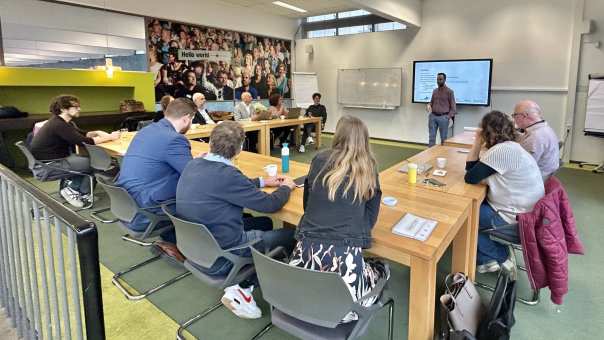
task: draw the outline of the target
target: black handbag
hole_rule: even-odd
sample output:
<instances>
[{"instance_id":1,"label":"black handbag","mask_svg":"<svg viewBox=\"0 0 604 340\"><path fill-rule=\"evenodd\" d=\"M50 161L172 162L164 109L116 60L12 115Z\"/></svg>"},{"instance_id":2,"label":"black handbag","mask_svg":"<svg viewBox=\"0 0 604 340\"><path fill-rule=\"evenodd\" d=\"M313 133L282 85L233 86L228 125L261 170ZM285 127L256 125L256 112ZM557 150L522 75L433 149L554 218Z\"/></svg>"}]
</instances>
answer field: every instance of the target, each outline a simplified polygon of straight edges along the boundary
<instances>
[{"instance_id":1,"label":"black handbag","mask_svg":"<svg viewBox=\"0 0 604 340\"><path fill-rule=\"evenodd\" d=\"M23 118L28 116L28 114L29 113L20 111L19 109L13 106L7 106L3 107L0 107L0 119L9 118Z\"/></svg>"},{"instance_id":2,"label":"black handbag","mask_svg":"<svg viewBox=\"0 0 604 340\"><path fill-rule=\"evenodd\" d=\"M514 313L517 291L516 281L512 280L508 274L502 272L499 276L486 314L484 318L481 322L478 329L477 338L481 340L506 340L510 339L510 333L511 329L515 323Z\"/></svg>"}]
</instances>

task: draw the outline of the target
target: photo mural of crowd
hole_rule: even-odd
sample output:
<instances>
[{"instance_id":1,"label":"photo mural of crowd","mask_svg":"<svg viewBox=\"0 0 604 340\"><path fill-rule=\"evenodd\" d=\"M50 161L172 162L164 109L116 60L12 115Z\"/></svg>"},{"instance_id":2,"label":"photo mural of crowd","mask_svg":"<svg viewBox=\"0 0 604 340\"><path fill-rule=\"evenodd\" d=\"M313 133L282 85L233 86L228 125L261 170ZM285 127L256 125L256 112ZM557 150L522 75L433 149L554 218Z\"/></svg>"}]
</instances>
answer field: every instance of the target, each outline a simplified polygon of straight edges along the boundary
<instances>
[{"instance_id":1,"label":"photo mural of crowd","mask_svg":"<svg viewBox=\"0 0 604 340\"><path fill-rule=\"evenodd\" d=\"M158 102L164 94L176 97L191 97L194 92L202 92L207 100L227 100L240 99L241 92L250 92L255 99L269 98L271 94L278 93L287 98L291 98L290 55L290 41L275 39L237 32L205 27L194 26L156 19L147 18L149 68L155 75L155 95Z\"/></svg>"}]
</instances>

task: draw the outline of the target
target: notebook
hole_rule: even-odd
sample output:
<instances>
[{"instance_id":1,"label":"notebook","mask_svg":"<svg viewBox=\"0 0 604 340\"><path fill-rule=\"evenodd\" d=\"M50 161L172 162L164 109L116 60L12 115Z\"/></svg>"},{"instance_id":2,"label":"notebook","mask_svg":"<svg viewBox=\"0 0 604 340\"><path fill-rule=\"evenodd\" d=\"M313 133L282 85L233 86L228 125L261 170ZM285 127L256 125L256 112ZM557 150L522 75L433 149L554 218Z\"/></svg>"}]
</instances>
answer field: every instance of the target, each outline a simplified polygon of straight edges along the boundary
<instances>
[{"instance_id":1,"label":"notebook","mask_svg":"<svg viewBox=\"0 0 604 340\"><path fill-rule=\"evenodd\" d=\"M427 240L436 226L437 225L437 221L422 218L409 213L406 213L400 221L393 227L392 232L398 235L415 239L423 242Z\"/></svg>"},{"instance_id":2,"label":"notebook","mask_svg":"<svg viewBox=\"0 0 604 340\"><path fill-rule=\"evenodd\" d=\"M418 166L417 173L421 175L422 174L423 174L432 168L432 165L428 163L424 163L422 164L418 164ZM406 173L408 172L408 163L403 164L398 170L399 172Z\"/></svg>"}]
</instances>

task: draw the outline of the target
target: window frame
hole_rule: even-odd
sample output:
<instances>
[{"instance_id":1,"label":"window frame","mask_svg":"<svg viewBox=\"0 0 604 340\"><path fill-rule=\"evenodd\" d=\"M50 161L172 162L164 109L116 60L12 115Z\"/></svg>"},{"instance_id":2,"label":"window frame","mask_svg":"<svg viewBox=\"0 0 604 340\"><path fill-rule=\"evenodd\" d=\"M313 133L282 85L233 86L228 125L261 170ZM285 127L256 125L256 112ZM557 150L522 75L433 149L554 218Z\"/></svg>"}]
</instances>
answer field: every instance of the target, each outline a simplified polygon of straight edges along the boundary
<instances>
[{"instance_id":1,"label":"window frame","mask_svg":"<svg viewBox=\"0 0 604 340\"><path fill-rule=\"evenodd\" d=\"M301 37L304 39L316 39L308 36L308 32L329 29L336 29L336 36L340 36L339 32L339 28L351 27L365 25L371 25L371 32L362 32L365 33L376 32L376 24L389 23L394 21L372 14L368 15L365 15L332 20L319 21L315 22L308 22L304 19L301 25ZM407 28L406 24L404 29ZM349 33L344 35L350 35Z\"/></svg>"}]
</instances>

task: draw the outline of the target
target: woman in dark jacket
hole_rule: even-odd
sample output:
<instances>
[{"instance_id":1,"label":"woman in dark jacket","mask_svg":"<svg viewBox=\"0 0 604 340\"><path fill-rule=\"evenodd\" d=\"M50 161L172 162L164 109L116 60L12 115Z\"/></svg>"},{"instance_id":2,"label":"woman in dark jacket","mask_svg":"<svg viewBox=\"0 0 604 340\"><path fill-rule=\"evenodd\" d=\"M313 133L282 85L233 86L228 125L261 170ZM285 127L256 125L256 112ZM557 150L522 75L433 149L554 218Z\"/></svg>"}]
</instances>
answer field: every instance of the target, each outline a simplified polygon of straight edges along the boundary
<instances>
[{"instance_id":1,"label":"woman in dark jacket","mask_svg":"<svg viewBox=\"0 0 604 340\"><path fill-rule=\"evenodd\" d=\"M369 148L369 138L367 128L360 119L350 116L344 116L338 122L331 149L318 154L312 161L310 170L305 182L303 202L305 212L296 233L297 242L290 264L308 269L323 271L338 272L347 284L353 300L357 301L370 292L381 278L389 278L389 269L385 264L376 259L363 258L362 249L371 247L371 231L377 220L381 196L376 162ZM347 322L355 320L359 317L351 311L342 321ZM369 299L362 304L368 306L374 303L376 299Z\"/></svg>"}]
</instances>

